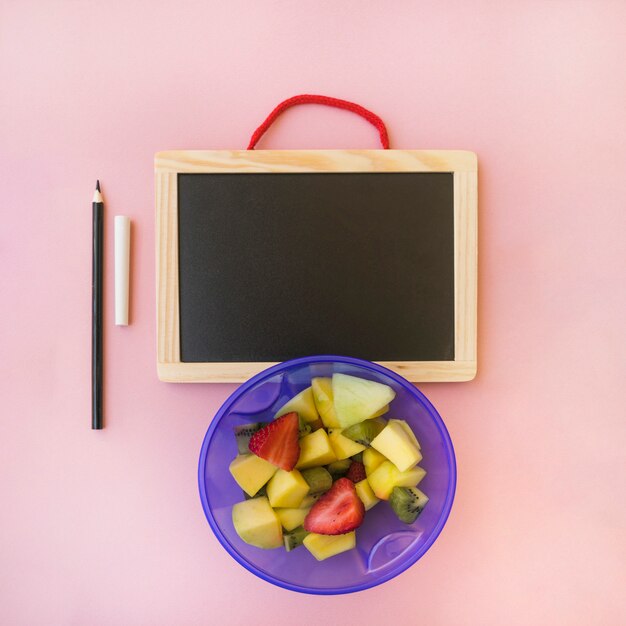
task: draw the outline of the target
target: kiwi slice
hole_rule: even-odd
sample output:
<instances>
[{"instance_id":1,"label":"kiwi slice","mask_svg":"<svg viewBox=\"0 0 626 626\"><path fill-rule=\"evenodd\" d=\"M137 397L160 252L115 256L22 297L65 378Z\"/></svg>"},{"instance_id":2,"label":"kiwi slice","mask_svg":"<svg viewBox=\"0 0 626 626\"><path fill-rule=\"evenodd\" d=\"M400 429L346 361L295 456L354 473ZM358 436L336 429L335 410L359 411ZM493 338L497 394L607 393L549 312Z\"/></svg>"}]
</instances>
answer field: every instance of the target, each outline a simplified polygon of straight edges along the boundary
<instances>
[{"instance_id":1,"label":"kiwi slice","mask_svg":"<svg viewBox=\"0 0 626 626\"><path fill-rule=\"evenodd\" d=\"M351 426L342 431L342 435L362 445L369 446L372 440L382 431L385 425L375 420L367 420Z\"/></svg>"},{"instance_id":2,"label":"kiwi slice","mask_svg":"<svg viewBox=\"0 0 626 626\"><path fill-rule=\"evenodd\" d=\"M363 454L364 453L360 452L350 457L353 461L362 463L363 455Z\"/></svg>"},{"instance_id":3,"label":"kiwi slice","mask_svg":"<svg viewBox=\"0 0 626 626\"><path fill-rule=\"evenodd\" d=\"M421 513L429 499L425 494L415 487L394 487L391 493L389 500L390 505L400 521L409 524L413 523Z\"/></svg>"},{"instance_id":4,"label":"kiwi slice","mask_svg":"<svg viewBox=\"0 0 626 626\"><path fill-rule=\"evenodd\" d=\"M308 494L302 501L298 508L303 509L309 508L313 506L321 496L321 492L316 494Z\"/></svg>"},{"instance_id":5,"label":"kiwi slice","mask_svg":"<svg viewBox=\"0 0 626 626\"><path fill-rule=\"evenodd\" d=\"M302 416L298 415L299 419L299 428L298 435L300 439L311 432L311 426Z\"/></svg>"},{"instance_id":6,"label":"kiwi slice","mask_svg":"<svg viewBox=\"0 0 626 626\"><path fill-rule=\"evenodd\" d=\"M332 486L333 480L330 473L323 467L313 467L315 468L305 469L301 471L301 475L309 485L309 494L312 495L322 493L329 490Z\"/></svg>"},{"instance_id":7,"label":"kiwi slice","mask_svg":"<svg viewBox=\"0 0 626 626\"><path fill-rule=\"evenodd\" d=\"M326 466L327 469L331 476L333 481L337 480L342 477L346 475L351 463L351 459L347 458L349 459L340 460L333 462Z\"/></svg>"},{"instance_id":8,"label":"kiwi slice","mask_svg":"<svg viewBox=\"0 0 626 626\"><path fill-rule=\"evenodd\" d=\"M303 526L300 526L289 532L284 532L283 535L284 544L286 551L290 551L302 545L304 539L309 533L305 530L304 530Z\"/></svg>"},{"instance_id":9,"label":"kiwi slice","mask_svg":"<svg viewBox=\"0 0 626 626\"><path fill-rule=\"evenodd\" d=\"M237 442L238 450L239 454L245 454L250 452L249 447L250 440L255 433L268 424L261 422L257 422L235 426L233 429Z\"/></svg>"}]
</instances>

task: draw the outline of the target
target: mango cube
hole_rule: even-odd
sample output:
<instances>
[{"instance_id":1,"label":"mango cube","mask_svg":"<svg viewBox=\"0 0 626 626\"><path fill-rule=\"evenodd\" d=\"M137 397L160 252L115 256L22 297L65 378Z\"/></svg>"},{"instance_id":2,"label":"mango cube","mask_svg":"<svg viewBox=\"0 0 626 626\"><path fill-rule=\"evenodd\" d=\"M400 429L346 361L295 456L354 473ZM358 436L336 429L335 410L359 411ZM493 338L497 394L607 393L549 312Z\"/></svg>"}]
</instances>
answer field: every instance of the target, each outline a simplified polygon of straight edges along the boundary
<instances>
[{"instance_id":1,"label":"mango cube","mask_svg":"<svg viewBox=\"0 0 626 626\"><path fill-rule=\"evenodd\" d=\"M298 470L293 470L289 472L279 468L267 485L266 491L271 507L298 508L309 490L309 486Z\"/></svg>"},{"instance_id":2,"label":"mango cube","mask_svg":"<svg viewBox=\"0 0 626 626\"><path fill-rule=\"evenodd\" d=\"M402 472L390 461L383 461L372 473L368 475L367 479L374 493L379 499L388 500L391 493L394 487L416 487L426 474L424 469L417 466Z\"/></svg>"},{"instance_id":3,"label":"mango cube","mask_svg":"<svg viewBox=\"0 0 626 626\"><path fill-rule=\"evenodd\" d=\"M422 459L422 455L414 437L409 436L404 426L397 420L390 420L383 430L371 442L371 447L378 451L386 457L401 471L407 470L418 463Z\"/></svg>"},{"instance_id":4,"label":"mango cube","mask_svg":"<svg viewBox=\"0 0 626 626\"><path fill-rule=\"evenodd\" d=\"M356 536L354 531L340 535L326 535L311 533L303 540L304 545L319 562L327 558L354 548L356 544Z\"/></svg>"},{"instance_id":5,"label":"mango cube","mask_svg":"<svg viewBox=\"0 0 626 626\"><path fill-rule=\"evenodd\" d=\"M312 387L308 387L295 396L290 400L276 413L275 418L277 418L289 412L295 412L307 422L314 422L319 419L319 416L314 401Z\"/></svg>"},{"instance_id":6,"label":"mango cube","mask_svg":"<svg viewBox=\"0 0 626 626\"><path fill-rule=\"evenodd\" d=\"M355 486L356 493L363 503L366 511L370 509L380 501L373 492L371 487L367 479L361 481L356 483Z\"/></svg>"},{"instance_id":7,"label":"mango cube","mask_svg":"<svg viewBox=\"0 0 626 626\"><path fill-rule=\"evenodd\" d=\"M382 463L388 459L375 449L371 448L367 448L363 453L363 459L362 461L364 465L366 474L368 476Z\"/></svg>"},{"instance_id":8,"label":"mango cube","mask_svg":"<svg viewBox=\"0 0 626 626\"><path fill-rule=\"evenodd\" d=\"M312 467L326 465L337 460L328 436L324 429L319 429L303 437L299 440L300 448L300 454L299 459L296 465L296 469L304 469Z\"/></svg>"},{"instance_id":9,"label":"mango cube","mask_svg":"<svg viewBox=\"0 0 626 626\"><path fill-rule=\"evenodd\" d=\"M286 531L290 531L302 525L306 516L311 508L277 508L275 511L280 521L282 526Z\"/></svg>"},{"instance_id":10,"label":"mango cube","mask_svg":"<svg viewBox=\"0 0 626 626\"><path fill-rule=\"evenodd\" d=\"M326 428L335 428L340 426L336 415L333 398L332 383L332 379L323 377L312 378L312 391L315 404L318 412L323 423Z\"/></svg>"},{"instance_id":11,"label":"mango cube","mask_svg":"<svg viewBox=\"0 0 626 626\"><path fill-rule=\"evenodd\" d=\"M330 429L329 434L330 443L337 459L338 460L346 459L366 449L366 446L358 443L342 435L342 429Z\"/></svg>"},{"instance_id":12,"label":"mango cube","mask_svg":"<svg viewBox=\"0 0 626 626\"><path fill-rule=\"evenodd\" d=\"M237 533L244 542L257 547L267 549L277 548L283 545L282 528L278 517L270 505L267 497L260 497L236 503L233 507L232 512L233 525Z\"/></svg>"},{"instance_id":13,"label":"mango cube","mask_svg":"<svg viewBox=\"0 0 626 626\"><path fill-rule=\"evenodd\" d=\"M265 460L253 454L238 455L230 464L229 469L233 477L238 484L249 496L253 497L267 482L277 471L277 467Z\"/></svg>"}]
</instances>

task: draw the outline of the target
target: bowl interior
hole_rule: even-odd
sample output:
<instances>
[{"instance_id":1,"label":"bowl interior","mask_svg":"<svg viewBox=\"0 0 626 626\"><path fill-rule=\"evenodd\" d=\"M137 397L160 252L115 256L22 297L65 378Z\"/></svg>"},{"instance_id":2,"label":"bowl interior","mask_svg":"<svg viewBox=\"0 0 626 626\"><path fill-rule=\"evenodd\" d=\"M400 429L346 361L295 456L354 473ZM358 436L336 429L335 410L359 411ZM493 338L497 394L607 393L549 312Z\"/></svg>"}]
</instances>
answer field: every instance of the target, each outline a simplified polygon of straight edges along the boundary
<instances>
[{"instance_id":1,"label":"bowl interior","mask_svg":"<svg viewBox=\"0 0 626 626\"><path fill-rule=\"evenodd\" d=\"M234 558L252 572L273 583L290 589L312 593L345 593L373 586L393 577L414 563L433 543L447 519L454 495L456 476L453 448L447 432L437 412L415 387L397 375L377 365L346 358L344 362L310 358L287 362L266 371L239 388L225 403L209 428L202 447L199 470L199 487L206 516L217 537ZM303 546L289 553L281 549L263 550L244 543L235 532L231 517L231 506L243 499L243 493L230 474L227 466L238 453L232 427L254 421L271 421L276 411L289 399L308 386L313 376L331 376L336 371L378 381L393 387L397 394L386 417L404 418L412 427L422 447L423 459L420 465L428 472L419 486L431 499L414 525L407 525L399 521L387 503L381 502L367 512L364 523L357 531L357 548L319 563Z\"/></svg>"}]
</instances>

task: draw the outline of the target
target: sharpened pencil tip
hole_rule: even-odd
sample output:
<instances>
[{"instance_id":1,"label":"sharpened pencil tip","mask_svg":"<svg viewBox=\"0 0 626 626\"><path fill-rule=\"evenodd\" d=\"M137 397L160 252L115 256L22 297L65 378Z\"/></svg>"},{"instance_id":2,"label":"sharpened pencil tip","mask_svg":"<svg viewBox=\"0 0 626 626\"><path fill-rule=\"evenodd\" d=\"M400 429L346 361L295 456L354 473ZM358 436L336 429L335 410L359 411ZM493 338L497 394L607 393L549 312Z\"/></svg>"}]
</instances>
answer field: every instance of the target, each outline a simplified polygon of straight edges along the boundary
<instances>
[{"instance_id":1,"label":"sharpened pencil tip","mask_svg":"<svg viewBox=\"0 0 626 626\"><path fill-rule=\"evenodd\" d=\"M100 187L99 180L98 178L96 185L96 190L99 191L100 191Z\"/></svg>"}]
</instances>

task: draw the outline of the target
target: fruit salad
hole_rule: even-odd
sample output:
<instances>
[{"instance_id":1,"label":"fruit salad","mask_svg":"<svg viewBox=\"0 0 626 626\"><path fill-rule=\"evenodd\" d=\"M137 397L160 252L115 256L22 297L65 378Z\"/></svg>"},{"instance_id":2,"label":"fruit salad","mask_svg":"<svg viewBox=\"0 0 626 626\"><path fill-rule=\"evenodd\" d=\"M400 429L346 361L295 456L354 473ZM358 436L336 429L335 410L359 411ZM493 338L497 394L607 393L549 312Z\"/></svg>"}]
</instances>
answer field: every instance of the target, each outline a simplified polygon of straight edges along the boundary
<instances>
[{"instance_id":1,"label":"fruit salad","mask_svg":"<svg viewBox=\"0 0 626 626\"><path fill-rule=\"evenodd\" d=\"M403 523L413 524L427 503L429 498L416 487L427 473L418 465L422 458L420 443L405 420L392 418L395 393L391 387L374 381L338 373L330 377L313 378L310 386L285 403L270 422L257 422L234 427L238 453L229 466L231 475L244 492L245 499L233 505L232 516L234 528L242 540L251 545L265 549L281 548L290 551L303 546L319 561L355 548L357 531L369 510L384 500Z\"/></svg>"}]
</instances>

